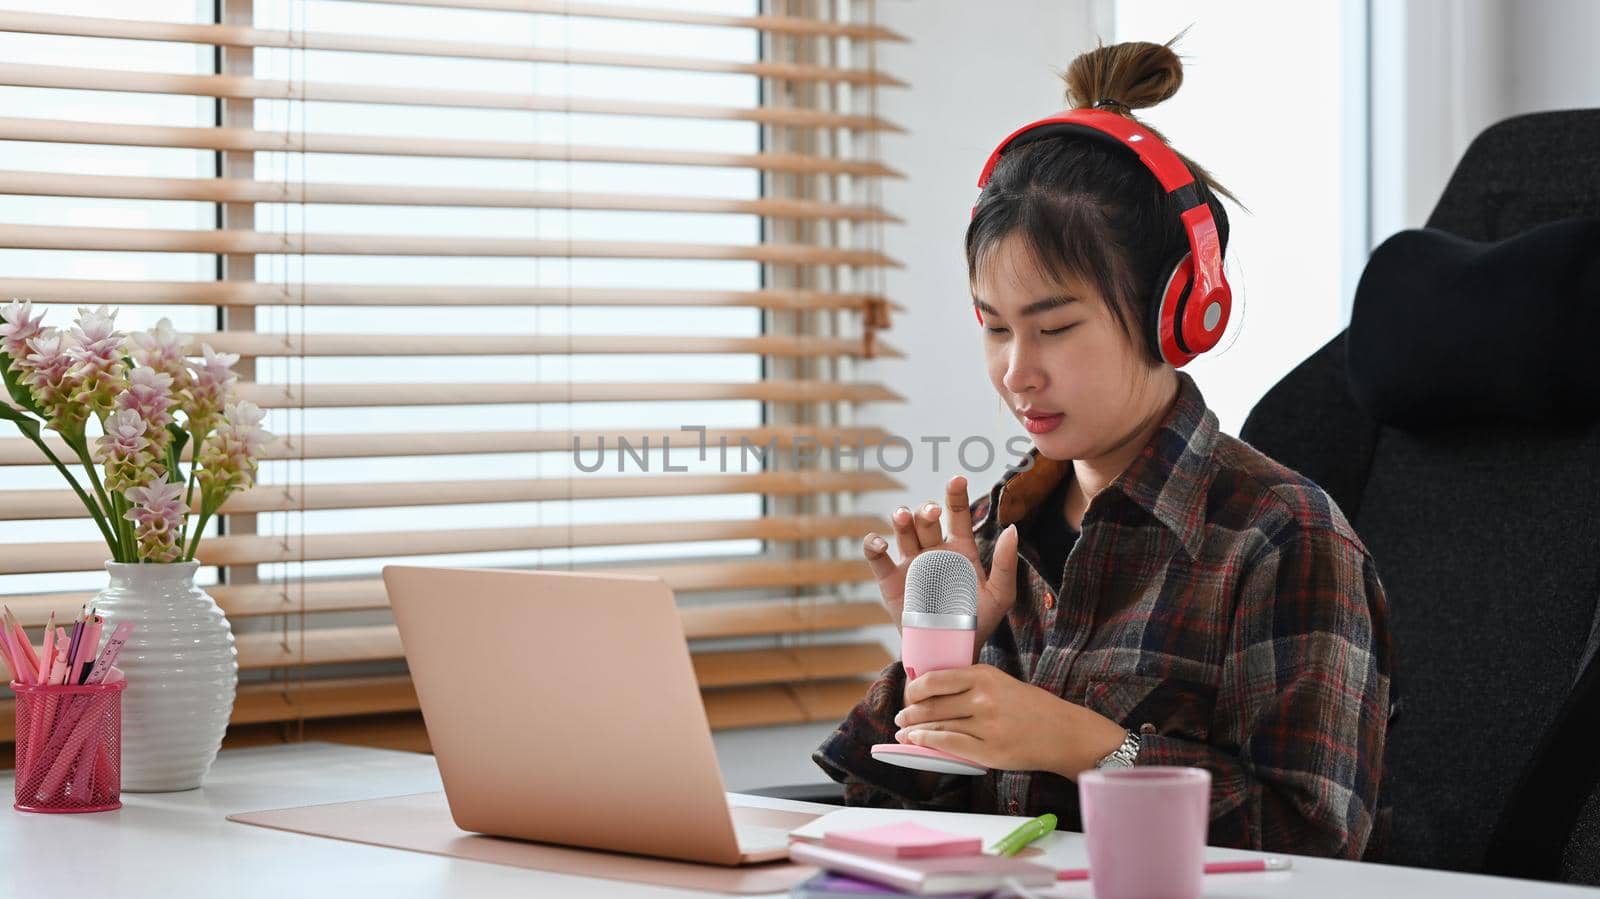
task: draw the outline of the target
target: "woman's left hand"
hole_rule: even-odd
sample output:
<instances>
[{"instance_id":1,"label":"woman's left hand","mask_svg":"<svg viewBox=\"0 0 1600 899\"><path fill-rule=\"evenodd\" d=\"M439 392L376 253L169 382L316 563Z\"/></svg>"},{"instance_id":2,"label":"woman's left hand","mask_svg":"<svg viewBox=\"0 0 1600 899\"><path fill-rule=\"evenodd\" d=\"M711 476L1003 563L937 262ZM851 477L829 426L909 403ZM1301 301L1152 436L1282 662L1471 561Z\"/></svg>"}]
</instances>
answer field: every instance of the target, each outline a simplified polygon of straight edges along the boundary
<instances>
[{"instance_id":1,"label":"woman's left hand","mask_svg":"<svg viewBox=\"0 0 1600 899\"><path fill-rule=\"evenodd\" d=\"M1072 779L1121 745L1127 732L1122 726L1092 710L1070 702L984 663L968 667L927 672L906 687L906 706L896 717L897 741L944 751L993 769L1020 771L1048 771Z\"/></svg>"}]
</instances>

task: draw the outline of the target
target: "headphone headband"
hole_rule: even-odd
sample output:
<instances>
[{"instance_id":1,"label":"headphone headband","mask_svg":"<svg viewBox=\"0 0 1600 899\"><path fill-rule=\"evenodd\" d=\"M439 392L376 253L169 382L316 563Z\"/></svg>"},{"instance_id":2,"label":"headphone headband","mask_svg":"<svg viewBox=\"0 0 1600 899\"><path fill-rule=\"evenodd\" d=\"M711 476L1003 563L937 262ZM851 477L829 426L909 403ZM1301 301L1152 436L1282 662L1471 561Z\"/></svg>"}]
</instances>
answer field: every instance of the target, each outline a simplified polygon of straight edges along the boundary
<instances>
[{"instance_id":1,"label":"headphone headband","mask_svg":"<svg viewBox=\"0 0 1600 899\"><path fill-rule=\"evenodd\" d=\"M1189 246L1188 256L1167 279L1168 288L1157 300L1157 344L1161 357L1178 367L1216 345L1225 329L1231 305L1231 291L1223 271L1220 236L1209 206L1202 200L1192 172L1175 151L1151 131L1129 117L1095 108L1079 108L1035 121L1013 131L992 151L977 180L980 191L987 186L1002 154L1018 146L1062 135L1080 136L1117 146L1133 154L1150 171L1176 204Z\"/></svg>"}]
</instances>

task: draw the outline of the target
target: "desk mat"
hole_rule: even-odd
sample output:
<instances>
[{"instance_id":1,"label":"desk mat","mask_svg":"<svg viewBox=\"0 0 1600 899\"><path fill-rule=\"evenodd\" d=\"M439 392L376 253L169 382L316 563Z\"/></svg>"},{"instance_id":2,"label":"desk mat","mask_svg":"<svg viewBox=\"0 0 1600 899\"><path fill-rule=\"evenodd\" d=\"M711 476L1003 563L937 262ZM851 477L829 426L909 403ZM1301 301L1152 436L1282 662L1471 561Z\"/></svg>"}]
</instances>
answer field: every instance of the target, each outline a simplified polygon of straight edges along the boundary
<instances>
[{"instance_id":1,"label":"desk mat","mask_svg":"<svg viewBox=\"0 0 1600 899\"><path fill-rule=\"evenodd\" d=\"M242 813L228 816L229 821L315 836L565 874L726 893L780 893L816 873L816 868L784 861L739 867L725 867L582 849L467 833L455 826L442 791L371 800ZM793 829L818 817L812 814L735 805L734 819L741 823Z\"/></svg>"}]
</instances>

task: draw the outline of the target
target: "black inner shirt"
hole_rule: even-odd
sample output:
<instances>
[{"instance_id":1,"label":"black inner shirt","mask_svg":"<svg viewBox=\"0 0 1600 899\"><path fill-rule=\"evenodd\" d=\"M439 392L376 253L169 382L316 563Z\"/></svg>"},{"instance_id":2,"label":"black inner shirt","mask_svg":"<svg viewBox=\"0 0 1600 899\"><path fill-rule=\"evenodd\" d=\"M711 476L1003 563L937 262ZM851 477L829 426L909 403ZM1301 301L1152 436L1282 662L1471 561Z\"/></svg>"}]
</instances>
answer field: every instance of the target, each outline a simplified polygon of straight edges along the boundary
<instances>
[{"instance_id":1,"label":"black inner shirt","mask_svg":"<svg viewBox=\"0 0 1600 899\"><path fill-rule=\"evenodd\" d=\"M1073 474L1068 471L1045 499L1041 501L1019 525L1019 535L1023 542L1034 549L1039 572L1054 593L1059 596L1067 557L1079 533L1068 525L1064 512L1065 499Z\"/></svg>"}]
</instances>

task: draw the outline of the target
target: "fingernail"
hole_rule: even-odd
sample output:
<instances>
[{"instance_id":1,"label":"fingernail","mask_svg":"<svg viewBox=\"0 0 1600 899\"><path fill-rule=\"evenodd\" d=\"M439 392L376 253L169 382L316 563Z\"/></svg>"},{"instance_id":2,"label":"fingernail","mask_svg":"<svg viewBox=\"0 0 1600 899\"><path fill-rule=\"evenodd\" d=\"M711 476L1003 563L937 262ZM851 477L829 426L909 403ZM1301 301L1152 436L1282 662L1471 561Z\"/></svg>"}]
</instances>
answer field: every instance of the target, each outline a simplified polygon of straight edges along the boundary
<instances>
[{"instance_id":1,"label":"fingernail","mask_svg":"<svg viewBox=\"0 0 1600 899\"><path fill-rule=\"evenodd\" d=\"M892 722L898 726L903 725L903 712L901 713L897 713Z\"/></svg>"},{"instance_id":2,"label":"fingernail","mask_svg":"<svg viewBox=\"0 0 1600 899\"><path fill-rule=\"evenodd\" d=\"M873 537L869 542L869 546L876 551L882 551L886 549L887 543L880 537Z\"/></svg>"},{"instance_id":3,"label":"fingernail","mask_svg":"<svg viewBox=\"0 0 1600 899\"><path fill-rule=\"evenodd\" d=\"M904 742L906 735L906 731L903 729L896 731L895 738L897 742Z\"/></svg>"},{"instance_id":4,"label":"fingernail","mask_svg":"<svg viewBox=\"0 0 1600 899\"><path fill-rule=\"evenodd\" d=\"M923 510L924 514L931 516L933 514L937 511L938 507L935 503L929 502L924 505Z\"/></svg>"}]
</instances>

